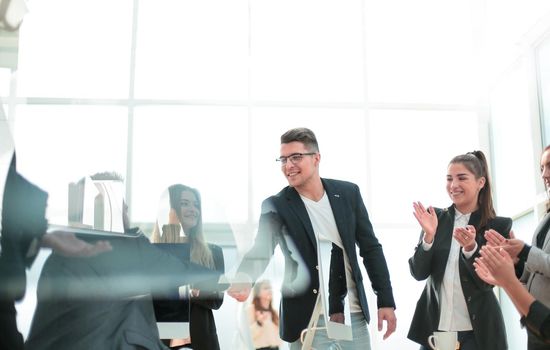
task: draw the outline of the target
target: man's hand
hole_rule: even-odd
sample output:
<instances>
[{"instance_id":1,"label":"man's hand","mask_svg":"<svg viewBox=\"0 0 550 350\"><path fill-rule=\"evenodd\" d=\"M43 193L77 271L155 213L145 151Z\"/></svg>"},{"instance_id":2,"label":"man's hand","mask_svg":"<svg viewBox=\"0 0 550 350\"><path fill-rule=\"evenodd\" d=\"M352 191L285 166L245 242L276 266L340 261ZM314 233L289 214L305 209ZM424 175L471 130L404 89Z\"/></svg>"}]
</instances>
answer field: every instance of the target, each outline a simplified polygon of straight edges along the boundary
<instances>
[{"instance_id":1,"label":"man's hand","mask_svg":"<svg viewBox=\"0 0 550 350\"><path fill-rule=\"evenodd\" d=\"M91 257L113 249L108 241L98 241L94 244L91 244L76 237L73 233L58 231L50 233L43 236L42 241L42 246L51 248L56 253L68 257Z\"/></svg>"},{"instance_id":2,"label":"man's hand","mask_svg":"<svg viewBox=\"0 0 550 350\"><path fill-rule=\"evenodd\" d=\"M227 294L235 299L240 302L243 302L247 300L250 294L252 286L250 283L233 283L231 285L227 291Z\"/></svg>"},{"instance_id":3,"label":"man's hand","mask_svg":"<svg viewBox=\"0 0 550 350\"><path fill-rule=\"evenodd\" d=\"M335 313L331 315L330 316L330 321L333 322L344 324L345 320L345 316L344 313Z\"/></svg>"},{"instance_id":4,"label":"man's hand","mask_svg":"<svg viewBox=\"0 0 550 350\"><path fill-rule=\"evenodd\" d=\"M387 324L386 331L383 337L384 340L388 338L395 331L396 327L396 323L397 321L393 307L385 307L378 309L378 331L382 331L383 327L383 323L385 320Z\"/></svg>"}]
</instances>

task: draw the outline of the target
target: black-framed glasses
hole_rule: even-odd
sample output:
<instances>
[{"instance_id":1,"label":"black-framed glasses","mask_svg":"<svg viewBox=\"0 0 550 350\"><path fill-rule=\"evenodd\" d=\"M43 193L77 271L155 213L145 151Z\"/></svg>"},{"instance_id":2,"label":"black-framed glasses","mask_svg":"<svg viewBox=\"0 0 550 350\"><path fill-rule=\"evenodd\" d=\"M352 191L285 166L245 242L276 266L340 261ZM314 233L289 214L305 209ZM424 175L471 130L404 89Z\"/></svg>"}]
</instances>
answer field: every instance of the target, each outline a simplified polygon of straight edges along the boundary
<instances>
[{"instance_id":1,"label":"black-framed glasses","mask_svg":"<svg viewBox=\"0 0 550 350\"><path fill-rule=\"evenodd\" d=\"M303 158L305 156L311 155L315 155L317 153L315 152L311 152L307 153L294 153L288 156L282 156L276 159L277 162L280 162L281 166L284 166L287 162L289 159L292 164L296 164L300 162Z\"/></svg>"}]
</instances>

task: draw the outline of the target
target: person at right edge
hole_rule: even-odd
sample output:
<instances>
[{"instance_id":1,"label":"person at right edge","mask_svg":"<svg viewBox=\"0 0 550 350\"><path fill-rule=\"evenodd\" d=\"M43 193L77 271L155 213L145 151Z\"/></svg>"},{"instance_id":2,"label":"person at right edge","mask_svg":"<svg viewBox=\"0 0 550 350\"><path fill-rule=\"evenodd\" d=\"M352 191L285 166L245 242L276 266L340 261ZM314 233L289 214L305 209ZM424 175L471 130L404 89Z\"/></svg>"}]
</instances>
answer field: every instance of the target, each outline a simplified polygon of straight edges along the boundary
<instances>
[{"instance_id":1,"label":"person at right edge","mask_svg":"<svg viewBox=\"0 0 550 350\"><path fill-rule=\"evenodd\" d=\"M546 204L546 213L540 222L533 235L531 245L530 245L519 239L513 238L505 240L499 235L497 230L487 231L486 236L489 245L502 247L511 257L515 263L515 271L517 276L525 286L527 291L538 300L537 304L542 304L546 307L550 307L550 233L550 198ZM540 330L536 327L530 326L528 317L524 320L527 325L527 350L550 350L550 336L545 339L541 339ZM550 196L550 144L543 149L540 161L540 167L541 177L544 183L547 194ZM543 320L542 316L539 320Z\"/></svg>"},{"instance_id":2,"label":"person at right edge","mask_svg":"<svg viewBox=\"0 0 550 350\"><path fill-rule=\"evenodd\" d=\"M420 350L429 349L428 338L435 331L457 331L460 350L502 350L508 348L503 317L497 300L493 291L493 286L484 282L475 272L473 264L486 240L483 233L492 228L508 238L512 223L511 218L497 217L492 202L491 186L486 158L480 150L453 157L448 166L446 190L453 204L449 208L441 209L430 207L426 208L419 202L413 203L414 215L422 228L420 239L414 254L409 260L410 272L416 280L428 280L419 300L409 329L408 338L420 344Z\"/></svg>"}]
</instances>

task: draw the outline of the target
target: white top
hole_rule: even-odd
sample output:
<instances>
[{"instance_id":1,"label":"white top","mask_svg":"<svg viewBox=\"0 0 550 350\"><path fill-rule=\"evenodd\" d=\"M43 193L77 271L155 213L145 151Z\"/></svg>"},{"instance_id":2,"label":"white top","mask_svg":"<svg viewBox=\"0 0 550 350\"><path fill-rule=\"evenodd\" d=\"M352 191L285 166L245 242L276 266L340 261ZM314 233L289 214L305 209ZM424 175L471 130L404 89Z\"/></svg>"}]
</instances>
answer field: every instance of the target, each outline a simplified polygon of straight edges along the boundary
<instances>
[{"instance_id":1,"label":"white top","mask_svg":"<svg viewBox=\"0 0 550 350\"><path fill-rule=\"evenodd\" d=\"M442 331L468 331L473 329L470 319L460 280L459 267L459 261L461 250L459 243L453 237L440 292L440 320L438 329ZM464 227L468 224L471 214L463 214L456 210L453 231L457 228ZM422 246L424 250L430 250L433 244L428 244L423 239ZM463 252L466 258L471 257L476 249L469 252Z\"/></svg>"},{"instance_id":2,"label":"white top","mask_svg":"<svg viewBox=\"0 0 550 350\"><path fill-rule=\"evenodd\" d=\"M275 347L281 346L282 341L279 336L279 326L273 322L272 315L270 312L264 311L265 319L259 324L256 320L256 310L253 304L248 305L248 316L251 335L252 340L254 345L254 348Z\"/></svg>"},{"instance_id":3,"label":"white top","mask_svg":"<svg viewBox=\"0 0 550 350\"><path fill-rule=\"evenodd\" d=\"M337 228L334 216L326 193L325 191L322 198L317 202L303 196L301 196L307 210L315 235L321 240L329 241L335 244L343 250L345 266L346 281L348 294L347 295L350 307L350 313L362 312L357 295L356 285L352 277L351 268L348 257L343 246L342 240ZM321 261L320 256L317 261ZM329 295L324 293L322 290L323 295Z\"/></svg>"}]
</instances>

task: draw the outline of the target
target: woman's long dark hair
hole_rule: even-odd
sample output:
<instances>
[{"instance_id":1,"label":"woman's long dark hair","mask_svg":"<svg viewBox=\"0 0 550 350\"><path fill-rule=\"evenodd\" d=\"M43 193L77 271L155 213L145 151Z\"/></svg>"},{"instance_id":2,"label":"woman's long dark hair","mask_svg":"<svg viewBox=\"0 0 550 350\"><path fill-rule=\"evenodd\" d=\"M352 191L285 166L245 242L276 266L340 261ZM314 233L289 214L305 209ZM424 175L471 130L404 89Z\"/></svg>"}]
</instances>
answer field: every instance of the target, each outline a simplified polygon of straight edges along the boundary
<instances>
[{"instance_id":1,"label":"woman's long dark hair","mask_svg":"<svg viewBox=\"0 0 550 350\"><path fill-rule=\"evenodd\" d=\"M459 163L465 166L469 171L473 173L476 179L485 178L485 184L478 194L478 209L480 213L480 220L479 227L476 227L476 230L485 227L490 220L496 217L496 214L493 203L491 183L488 170L488 166L486 158L483 152L478 150L454 157L449 164L454 164Z\"/></svg>"}]
</instances>

